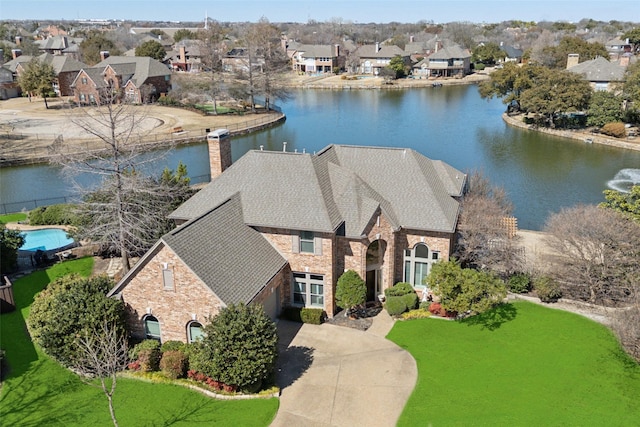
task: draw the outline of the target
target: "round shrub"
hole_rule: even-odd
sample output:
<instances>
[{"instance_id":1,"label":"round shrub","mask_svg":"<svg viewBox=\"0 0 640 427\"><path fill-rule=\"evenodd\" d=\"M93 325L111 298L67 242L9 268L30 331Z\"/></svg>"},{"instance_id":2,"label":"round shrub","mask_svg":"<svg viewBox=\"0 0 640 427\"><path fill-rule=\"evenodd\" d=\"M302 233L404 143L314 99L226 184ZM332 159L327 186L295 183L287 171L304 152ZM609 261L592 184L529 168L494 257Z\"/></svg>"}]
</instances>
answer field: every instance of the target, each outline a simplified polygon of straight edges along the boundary
<instances>
[{"instance_id":1,"label":"round shrub","mask_svg":"<svg viewBox=\"0 0 640 427\"><path fill-rule=\"evenodd\" d=\"M162 342L161 349L161 350L164 354L164 352L173 351L180 351L184 352L187 346L184 342L175 340L170 340L163 343Z\"/></svg>"},{"instance_id":2,"label":"round shrub","mask_svg":"<svg viewBox=\"0 0 640 427\"><path fill-rule=\"evenodd\" d=\"M481 71L485 69L485 64L483 63L478 63L474 64L474 69L478 71Z\"/></svg>"},{"instance_id":3,"label":"round shrub","mask_svg":"<svg viewBox=\"0 0 640 427\"><path fill-rule=\"evenodd\" d=\"M622 138L626 137L626 131L624 123L620 122L614 122L605 124L601 129L601 133L618 138Z\"/></svg>"},{"instance_id":4,"label":"round shrub","mask_svg":"<svg viewBox=\"0 0 640 427\"><path fill-rule=\"evenodd\" d=\"M134 346L129 355L131 359L139 362L141 371L147 372L158 371L160 360L162 355L159 341L152 339L147 339Z\"/></svg>"},{"instance_id":5,"label":"round shrub","mask_svg":"<svg viewBox=\"0 0 640 427\"><path fill-rule=\"evenodd\" d=\"M412 293L410 293L406 294L401 297L403 299L408 310L412 310L416 308L418 305L418 297L416 293L412 291Z\"/></svg>"},{"instance_id":6,"label":"round shrub","mask_svg":"<svg viewBox=\"0 0 640 427\"><path fill-rule=\"evenodd\" d=\"M302 308L300 315L301 319L303 323L315 324L317 325L321 324L324 318L324 311L319 308Z\"/></svg>"},{"instance_id":7,"label":"round shrub","mask_svg":"<svg viewBox=\"0 0 640 427\"><path fill-rule=\"evenodd\" d=\"M32 225L68 225L73 224L75 218L75 214L74 212L75 206L70 204L57 204L44 207L39 207L29 212L29 223Z\"/></svg>"},{"instance_id":8,"label":"round shrub","mask_svg":"<svg viewBox=\"0 0 640 427\"><path fill-rule=\"evenodd\" d=\"M160 361L160 369L168 378L175 379L184 377L186 372L187 364L187 357L182 351L176 350L170 350L164 352Z\"/></svg>"},{"instance_id":9,"label":"round shrub","mask_svg":"<svg viewBox=\"0 0 640 427\"><path fill-rule=\"evenodd\" d=\"M67 367L72 366L82 358L76 339L89 335L97 334L101 336L105 324L114 327L119 335L125 333L124 310L124 305L122 301L107 297L106 293L112 288L113 282L106 276L98 276L90 278L83 278L77 275L68 275L54 281L35 297L27 322L32 339L41 346L46 353Z\"/></svg>"},{"instance_id":10,"label":"round shrub","mask_svg":"<svg viewBox=\"0 0 640 427\"><path fill-rule=\"evenodd\" d=\"M516 273L509 278L508 282L508 286L510 291L516 293L528 293L531 289L531 279L529 275L525 273Z\"/></svg>"},{"instance_id":11,"label":"round shrub","mask_svg":"<svg viewBox=\"0 0 640 427\"><path fill-rule=\"evenodd\" d=\"M386 299L385 307L389 315L394 316L398 316L407 311L407 306L405 301L402 296L391 296Z\"/></svg>"},{"instance_id":12,"label":"round shrub","mask_svg":"<svg viewBox=\"0 0 640 427\"><path fill-rule=\"evenodd\" d=\"M541 301L547 303L552 302L556 302L562 295L562 293L558 283L552 279L545 276L537 278L534 282L534 288L538 297L539 297Z\"/></svg>"},{"instance_id":13,"label":"round shrub","mask_svg":"<svg viewBox=\"0 0 640 427\"><path fill-rule=\"evenodd\" d=\"M392 287L385 289L385 296L387 297L400 296L412 293L416 293L415 292L411 284L406 282L398 282Z\"/></svg>"}]
</instances>

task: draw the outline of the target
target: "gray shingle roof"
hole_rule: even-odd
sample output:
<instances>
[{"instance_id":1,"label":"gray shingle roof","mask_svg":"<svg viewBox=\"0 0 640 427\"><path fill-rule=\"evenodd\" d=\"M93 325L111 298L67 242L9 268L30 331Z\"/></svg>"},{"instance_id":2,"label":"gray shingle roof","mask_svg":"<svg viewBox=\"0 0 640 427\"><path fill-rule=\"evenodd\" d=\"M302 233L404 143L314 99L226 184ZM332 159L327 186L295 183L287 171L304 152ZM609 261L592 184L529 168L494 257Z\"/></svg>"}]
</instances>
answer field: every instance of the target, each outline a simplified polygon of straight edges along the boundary
<instances>
[{"instance_id":1,"label":"gray shingle roof","mask_svg":"<svg viewBox=\"0 0 640 427\"><path fill-rule=\"evenodd\" d=\"M429 59L455 59L470 58L471 54L467 50L463 49L459 46L453 45L439 50L429 56Z\"/></svg>"},{"instance_id":2,"label":"gray shingle roof","mask_svg":"<svg viewBox=\"0 0 640 427\"><path fill-rule=\"evenodd\" d=\"M274 276L280 271L287 262L259 232L244 224L240 196L236 194L216 208L165 235L162 240L218 297L227 304L236 303L249 303L268 282Z\"/></svg>"},{"instance_id":3,"label":"gray shingle roof","mask_svg":"<svg viewBox=\"0 0 640 427\"><path fill-rule=\"evenodd\" d=\"M110 56L93 67L104 69L108 64L116 69L132 76L131 78L138 87L146 82L147 78L169 75L172 73L167 66L153 58L147 57Z\"/></svg>"},{"instance_id":4,"label":"gray shingle roof","mask_svg":"<svg viewBox=\"0 0 640 427\"><path fill-rule=\"evenodd\" d=\"M625 68L613 63L602 57L597 57L596 59L580 63L568 69L570 71L584 76L587 81L594 82L599 82L622 81L624 78Z\"/></svg>"},{"instance_id":5,"label":"gray shingle roof","mask_svg":"<svg viewBox=\"0 0 640 427\"><path fill-rule=\"evenodd\" d=\"M335 56L335 48L331 45L314 45L298 44L295 46L295 50L303 53L303 57L309 58L313 58L326 57L331 58Z\"/></svg>"},{"instance_id":6,"label":"gray shingle roof","mask_svg":"<svg viewBox=\"0 0 640 427\"><path fill-rule=\"evenodd\" d=\"M250 151L221 175L172 213L170 217L178 219L190 219L201 215L213 206L218 205L237 192L242 193L243 219L247 225L324 232L333 232L344 223L347 236L360 236L376 209L380 208L396 228L401 227L422 230L453 232L457 222L459 203L455 198L461 195L467 176L440 161L433 161L412 150L404 149L331 145L316 155L262 151Z\"/></svg>"},{"instance_id":7,"label":"gray shingle roof","mask_svg":"<svg viewBox=\"0 0 640 427\"><path fill-rule=\"evenodd\" d=\"M409 55L397 46L393 45L385 45L379 44L379 51L376 51L376 45L362 45L357 49L357 53L360 58L392 58L396 56L396 55L405 56Z\"/></svg>"}]
</instances>

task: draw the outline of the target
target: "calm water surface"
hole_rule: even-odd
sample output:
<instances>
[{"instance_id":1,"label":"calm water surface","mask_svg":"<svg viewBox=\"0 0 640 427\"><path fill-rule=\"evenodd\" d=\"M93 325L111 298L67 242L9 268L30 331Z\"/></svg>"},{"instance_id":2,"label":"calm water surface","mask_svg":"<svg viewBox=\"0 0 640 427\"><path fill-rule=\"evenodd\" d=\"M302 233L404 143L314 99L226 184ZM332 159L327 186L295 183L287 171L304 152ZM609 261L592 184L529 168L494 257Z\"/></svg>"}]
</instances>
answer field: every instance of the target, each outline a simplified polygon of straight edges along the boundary
<instances>
[{"instance_id":1,"label":"calm water surface","mask_svg":"<svg viewBox=\"0 0 640 427\"><path fill-rule=\"evenodd\" d=\"M602 191L621 172L640 183L640 152L600 146L508 127L500 117L505 108L500 100L482 101L475 86L390 90L327 91L319 90L296 91L293 99L281 105L288 118L283 125L256 134L234 138L231 146L234 161L250 149L281 150L286 140L288 151L315 152L332 143L377 146L405 147L412 148L430 158L442 160L463 171L481 170L494 184L505 187L514 205L520 228L539 230L550 213L580 203L598 203L603 200ZM72 194L72 188L58 170L47 166L0 168L0 187L3 204ZM154 167L159 173L166 165L174 169L180 160L187 165L190 176L198 178L208 174L208 160L205 143L177 149Z\"/></svg>"}]
</instances>

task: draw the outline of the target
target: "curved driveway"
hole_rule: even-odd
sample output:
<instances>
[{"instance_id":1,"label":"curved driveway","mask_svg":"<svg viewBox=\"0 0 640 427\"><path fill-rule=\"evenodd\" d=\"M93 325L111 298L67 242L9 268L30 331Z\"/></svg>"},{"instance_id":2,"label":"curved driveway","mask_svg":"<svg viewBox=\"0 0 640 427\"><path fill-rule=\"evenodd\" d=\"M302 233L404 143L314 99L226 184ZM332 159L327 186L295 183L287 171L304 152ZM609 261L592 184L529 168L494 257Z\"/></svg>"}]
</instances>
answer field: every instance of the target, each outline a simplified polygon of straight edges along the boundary
<instances>
[{"instance_id":1,"label":"curved driveway","mask_svg":"<svg viewBox=\"0 0 640 427\"><path fill-rule=\"evenodd\" d=\"M277 383L281 389L280 406L276 417L271 426L394 426L417 381L417 366L410 354L384 338L394 323L383 310L375 319L372 327L366 332L345 327L327 324L319 325L299 324L281 320L278 325L280 337L280 354L277 370Z\"/></svg>"}]
</instances>

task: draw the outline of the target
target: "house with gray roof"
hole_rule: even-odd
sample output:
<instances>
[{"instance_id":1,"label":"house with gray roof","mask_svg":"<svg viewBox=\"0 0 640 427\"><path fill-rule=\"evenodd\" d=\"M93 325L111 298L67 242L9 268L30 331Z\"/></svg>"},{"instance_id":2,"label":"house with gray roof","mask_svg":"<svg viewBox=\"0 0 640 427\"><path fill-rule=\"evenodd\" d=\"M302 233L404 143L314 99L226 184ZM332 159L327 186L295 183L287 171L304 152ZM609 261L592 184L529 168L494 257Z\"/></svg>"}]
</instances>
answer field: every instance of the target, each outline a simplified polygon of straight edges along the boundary
<instances>
[{"instance_id":1,"label":"house with gray roof","mask_svg":"<svg viewBox=\"0 0 640 427\"><path fill-rule=\"evenodd\" d=\"M166 65L152 58L148 57L108 56L99 63L92 67L84 68L78 72L71 85L74 95L75 102L79 104L100 104L100 91L108 86L122 90L122 96L131 102L136 103L150 102L156 99L163 93L167 93L171 88L171 71Z\"/></svg>"},{"instance_id":2,"label":"house with gray roof","mask_svg":"<svg viewBox=\"0 0 640 427\"><path fill-rule=\"evenodd\" d=\"M344 57L340 55L340 45L310 45L293 42L289 42L286 48L288 57L291 58L292 69L296 72L306 74L321 74L333 72L335 68L344 68Z\"/></svg>"},{"instance_id":3,"label":"house with gray roof","mask_svg":"<svg viewBox=\"0 0 640 427\"><path fill-rule=\"evenodd\" d=\"M287 306L322 309L330 318L338 311L334 297L338 278L345 270L354 269L367 282L367 300L377 300L384 290L400 281L410 282L418 291L426 289L425 279L434 263L449 258L453 247L462 197L466 186L467 176L444 162L430 159L410 149L332 145L315 154L256 150L249 152L225 169L220 165L230 164L230 141L214 131L209 141L212 181L170 215L178 226L159 241L109 293L121 297L129 308L129 322L140 339L150 335L148 330L157 331L157 338L189 341L191 328L230 303L261 304L273 319Z\"/></svg>"},{"instance_id":4,"label":"house with gray roof","mask_svg":"<svg viewBox=\"0 0 640 427\"><path fill-rule=\"evenodd\" d=\"M606 91L613 91L615 84L623 81L626 68L621 66L602 57L598 57L592 60L585 61L572 66L570 62L567 70L581 75L588 81L595 90Z\"/></svg>"},{"instance_id":5,"label":"house with gray roof","mask_svg":"<svg viewBox=\"0 0 640 427\"><path fill-rule=\"evenodd\" d=\"M425 70L424 73L430 77L441 77L448 78L452 77L461 78L470 73L470 65L471 55L469 51L457 45L453 45L438 50L426 58L424 64L420 66Z\"/></svg>"},{"instance_id":6,"label":"house with gray roof","mask_svg":"<svg viewBox=\"0 0 640 427\"><path fill-rule=\"evenodd\" d=\"M362 74L368 74L379 75L381 69L389 65L392 58L398 56L402 57L406 65L410 65L410 54L399 48L398 46L376 43L373 45L363 45L358 48L355 53L359 59L359 72Z\"/></svg>"}]
</instances>

